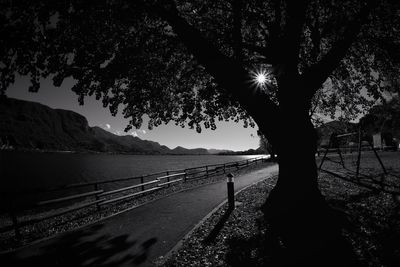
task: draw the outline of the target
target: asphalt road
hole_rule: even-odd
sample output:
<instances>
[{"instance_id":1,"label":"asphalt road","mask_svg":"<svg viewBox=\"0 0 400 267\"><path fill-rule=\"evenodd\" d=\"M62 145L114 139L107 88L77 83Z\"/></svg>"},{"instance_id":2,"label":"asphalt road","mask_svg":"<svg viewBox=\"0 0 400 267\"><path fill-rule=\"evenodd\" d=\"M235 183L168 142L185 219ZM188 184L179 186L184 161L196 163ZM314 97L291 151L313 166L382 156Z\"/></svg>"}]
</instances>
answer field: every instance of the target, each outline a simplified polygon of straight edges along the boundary
<instances>
[{"instance_id":1,"label":"asphalt road","mask_svg":"<svg viewBox=\"0 0 400 267\"><path fill-rule=\"evenodd\" d=\"M155 201L96 223L87 226L23 248L13 252L0 255L1 266L71 266L154 266L153 261L167 253L205 216L227 198L227 189L225 180L173 194ZM235 177L235 192L247 186L270 176L278 170L278 165L273 165Z\"/></svg>"}]
</instances>

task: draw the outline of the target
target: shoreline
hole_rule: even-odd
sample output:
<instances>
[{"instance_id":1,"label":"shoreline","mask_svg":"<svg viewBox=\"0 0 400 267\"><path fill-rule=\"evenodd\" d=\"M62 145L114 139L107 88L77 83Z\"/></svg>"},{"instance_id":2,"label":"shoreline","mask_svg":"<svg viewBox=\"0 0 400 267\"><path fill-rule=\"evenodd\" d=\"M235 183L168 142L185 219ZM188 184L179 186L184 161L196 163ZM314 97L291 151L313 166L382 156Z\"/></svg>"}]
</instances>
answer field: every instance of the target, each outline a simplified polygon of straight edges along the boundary
<instances>
[{"instance_id":1,"label":"shoreline","mask_svg":"<svg viewBox=\"0 0 400 267\"><path fill-rule=\"evenodd\" d=\"M183 190L227 179L225 174L220 174L206 178L193 180L189 180L185 183L175 184L171 186L147 195L121 202L117 205L113 204L99 211L96 210L96 207L91 207L69 214L64 215L38 223L38 224L27 226L23 229L21 229L22 239L15 238L14 233L10 232L0 234L0 253L11 250L14 250L41 239L46 238L90 224L115 213L123 211L130 207L144 204L163 197L169 194L173 194ZM237 170L232 172L238 175L269 166L274 163L268 162L257 165L251 166L247 168ZM28 214L25 216L38 216ZM5 219L0 216L0 220Z\"/></svg>"},{"instance_id":2,"label":"shoreline","mask_svg":"<svg viewBox=\"0 0 400 267\"><path fill-rule=\"evenodd\" d=\"M176 153L141 153L119 152L106 152L86 150L59 150L37 149L29 149L13 148L11 149L0 149L0 152L10 152L33 153L49 153L72 154L93 154L116 155L126 155L159 156L268 156L268 153L245 154L238 153L238 154L233 153L231 154L224 153L212 154L211 153L205 154L194 154L190 153L186 154Z\"/></svg>"}]
</instances>

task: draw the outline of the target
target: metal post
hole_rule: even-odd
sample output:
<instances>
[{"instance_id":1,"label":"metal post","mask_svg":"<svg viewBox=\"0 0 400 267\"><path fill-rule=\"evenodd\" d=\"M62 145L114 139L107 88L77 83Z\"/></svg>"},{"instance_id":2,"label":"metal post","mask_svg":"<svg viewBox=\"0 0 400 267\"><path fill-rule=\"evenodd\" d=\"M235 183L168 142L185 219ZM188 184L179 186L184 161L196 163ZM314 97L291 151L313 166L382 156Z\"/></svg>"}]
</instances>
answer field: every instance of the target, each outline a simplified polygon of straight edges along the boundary
<instances>
[{"instance_id":1,"label":"metal post","mask_svg":"<svg viewBox=\"0 0 400 267\"><path fill-rule=\"evenodd\" d=\"M142 185L144 182L144 176L141 176L140 178L140 182ZM141 191L144 191L145 190L144 185L141 186Z\"/></svg>"},{"instance_id":2,"label":"metal post","mask_svg":"<svg viewBox=\"0 0 400 267\"><path fill-rule=\"evenodd\" d=\"M169 173L169 171L166 172L167 176L167 182L171 181L170 180ZM170 184L168 184L167 187L170 187Z\"/></svg>"},{"instance_id":3,"label":"metal post","mask_svg":"<svg viewBox=\"0 0 400 267\"><path fill-rule=\"evenodd\" d=\"M321 160L320 164L318 168L318 170L321 170L323 164L329 150L331 146L331 144L332 136L329 140L329 142L324 154L322 159Z\"/></svg>"},{"instance_id":4,"label":"metal post","mask_svg":"<svg viewBox=\"0 0 400 267\"><path fill-rule=\"evenodd\" d=\"M369 140L368 142L374 153L380 164L383 171L385 175L387 175L387 171L384 165L383 164L383 163L376 150L373 145Z\"/></svg>"},{"instance_id":5,"label":"metal post","mask_svg":"<svg viewBox=\"0 0 400 267\"><path fill-rule=\"evenodd\" d=\"M227 183L228 199L228 203L229 209L233 210L235 207L234 190L234 177L232 173L229 173L227 176Z\"/></svg>"},{"instance_id":6,"label":"metal post","mask_svg":"<svg viewBox=\"0 0 400 267\"><path fill-rule=\"evenodd\" d=\"M338 147L337 149L340 159L341 164L343 168L345 168L345 164L344 161L340 148Z\"/></svg>"},{"instance_id":7,"label":"metal post","mask_svg":"<svg viewBox=\"0 0 400 267\"><path fill-rule=\"evenodd\" d=\"M94 184L95 191L98 191L99 188L97 183ZM96 210L99 211L100 211L100 207L99 203L96 203ZM97 202L99 199L98 195L96 193L95 198Z\"/></svg>"},{"instance_id":8,"label":"metal post","mask_svg":"<svg viewBox=\"0 0 400 267\"><path fill-rule=\"evenodd\" d=\"M361 132L359 129L358 144L358 151L357 160L356 173L356 177L357 181L360 181L359 174L360 165L361 153L362 138L361 137Z\"/></svg>"}]
</instances>

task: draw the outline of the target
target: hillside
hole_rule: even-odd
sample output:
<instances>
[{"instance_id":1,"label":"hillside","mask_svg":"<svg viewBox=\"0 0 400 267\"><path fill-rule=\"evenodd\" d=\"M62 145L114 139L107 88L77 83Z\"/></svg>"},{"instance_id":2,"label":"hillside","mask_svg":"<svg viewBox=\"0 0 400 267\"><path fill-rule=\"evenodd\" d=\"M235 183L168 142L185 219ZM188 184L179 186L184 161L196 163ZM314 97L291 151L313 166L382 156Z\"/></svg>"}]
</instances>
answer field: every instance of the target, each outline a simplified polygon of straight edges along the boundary
<instances>
[{"instance_id":1,"label":"hillside","mask_svg":"<svg viewBox=\"0 0 400 267\"><path fill-rule=\"evenodd\" d=\"M0 101L0 140L1 144L11 146L15 148L34 149L65 150L94 150L97 144L92 131L85 117L77 113L65 110L57 109L52 109L42 104L8 98Z\"/></svg>"},{"instance_id":2,"label":"hillside","mask_svg":"<svg viewBox=\"0 0 400 267\"><path fill-rule=\"evenodd\" d=\"M86 118L78 113L71 111L59 109L54 109L38 103L8 98L4 98L0 100L0 147L4 149L43 150L78 151L90 151L141 154L208 154L207 149L189 149L178 147L172 150L156 142L145 140L129 135L121 136L115 135L99 127L90 127Z\"/></svg>"},{"instance_id":3,"label":"hillside","mask_svg":"<svg viewBox=\"0 0 400 267\"><path fill-rule=\"evenodd\" d=\"M160 145L159 143L145 140L141 140L140 138L131 136L132 135L119 136L111 133L99 127L96 126L92 128L95 139L99 141L102 145L100 151L108 151L127 152L141 154L168 154L172 151L168 147Z\"/></svg>"},{"instance_id":4,"label":"hillside","mask_svg":"<svg viewBox=\"0 0 400 267\"><path fill-rule=\"evenodd\" d=\"M176 155L183 154L192 154L196 155L209 154L208 150L203 148L187 149L179 146L175 148L169 153L172 154L178 154Z\"/></svg>"},{"instance_id":5,"label":"hillside","mask_svg":"<svg viewBox=\"0 0 400 267\"><path fill-rule=\"evenodd\" d=\"M214 154L216 155L222 153L224 153L235 152L231 150L221 149L208 149L208 153L210 154Z\"/></svg>"}]
</instances>

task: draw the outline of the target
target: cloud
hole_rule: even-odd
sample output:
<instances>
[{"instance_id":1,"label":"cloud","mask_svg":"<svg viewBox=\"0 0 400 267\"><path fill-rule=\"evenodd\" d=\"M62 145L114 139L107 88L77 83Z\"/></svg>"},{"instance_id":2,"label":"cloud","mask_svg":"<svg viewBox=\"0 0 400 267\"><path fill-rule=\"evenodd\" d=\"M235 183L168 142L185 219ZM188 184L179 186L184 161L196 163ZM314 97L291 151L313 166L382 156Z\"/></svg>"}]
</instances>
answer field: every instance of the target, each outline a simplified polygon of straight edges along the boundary
<instances>
[{"instance_id":1,"label":"cloud","mask_svg":"<svg viewBox=\"0 0 400 267\"><path fill-rule=\"evenodd\" d=\"M131 136L136 137L140 137L138 136L142 135L146 134L146 131L144 130L139 130L141 129L137 130L136 130L129 133Z\"/></svg>"},{"instance_id":2,"label":"cloud","mask_svg":"<svg viewBox=\"0 0 400 267\"><path fill-rule=\"evenodd\" d=\"M106 130L110 130L111 129L111 125L107 123L105 124L99 124L99 128L100 127Z\"/></svg>"}]
</instances>

